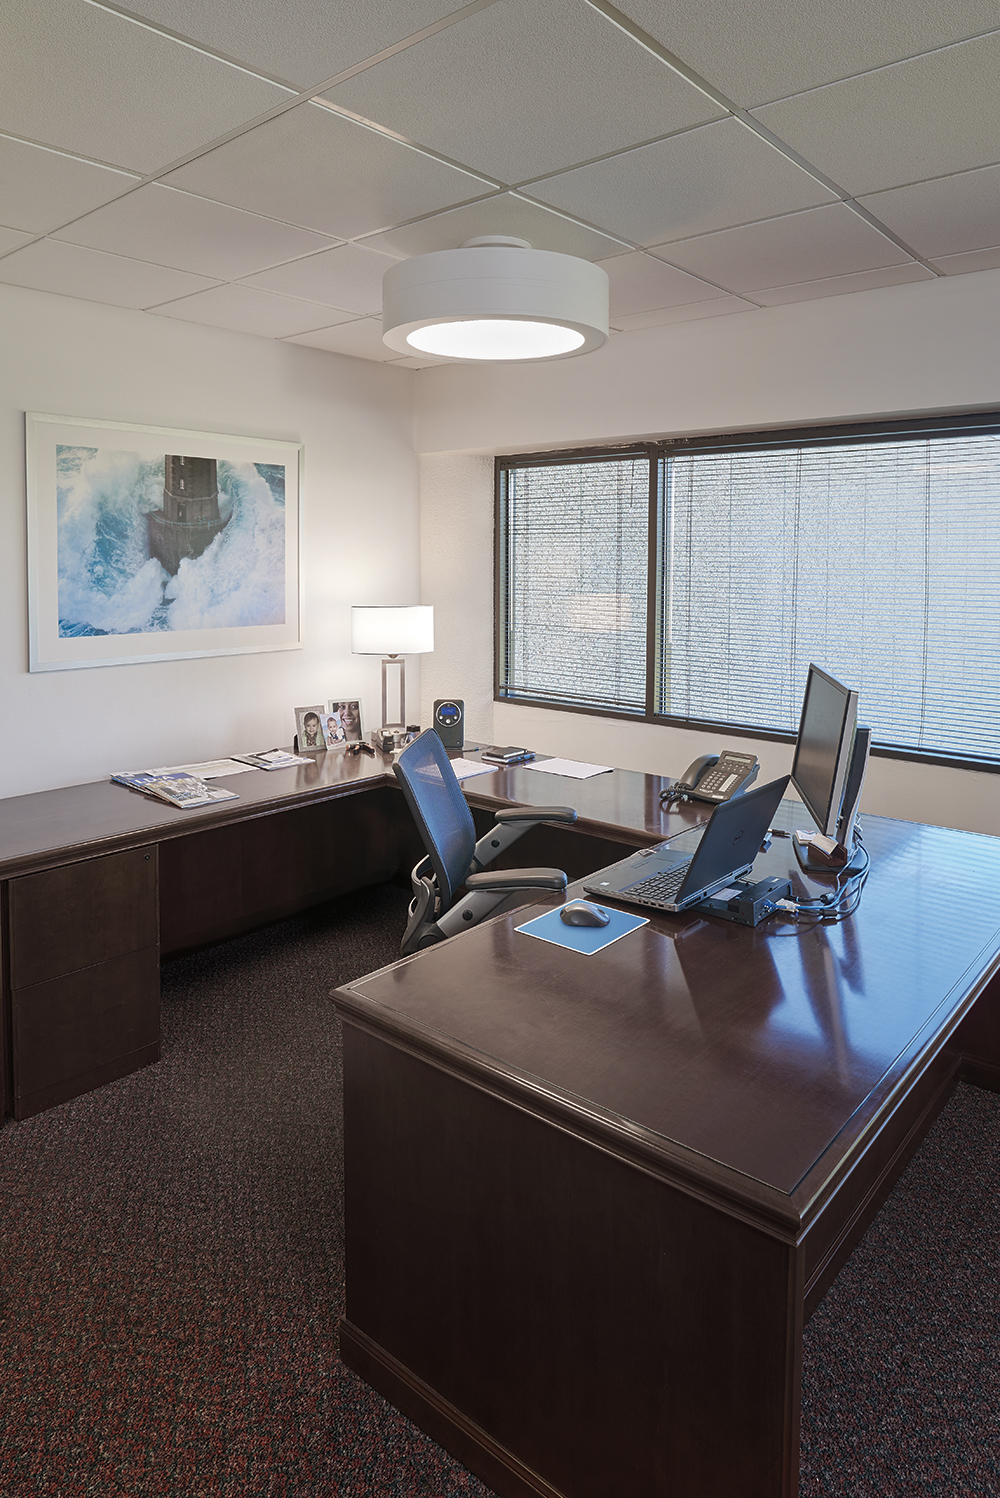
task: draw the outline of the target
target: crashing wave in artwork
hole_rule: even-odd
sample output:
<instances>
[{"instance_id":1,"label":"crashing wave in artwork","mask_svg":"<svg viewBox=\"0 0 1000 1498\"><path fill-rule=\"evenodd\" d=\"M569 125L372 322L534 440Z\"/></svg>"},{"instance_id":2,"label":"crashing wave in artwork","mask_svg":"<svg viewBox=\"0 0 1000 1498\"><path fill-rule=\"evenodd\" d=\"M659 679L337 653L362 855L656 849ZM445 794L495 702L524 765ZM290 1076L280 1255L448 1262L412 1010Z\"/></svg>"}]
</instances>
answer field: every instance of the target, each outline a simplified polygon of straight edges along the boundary
<instances>
[{"instance_id":1,"label":"crashing wave in artwork","mask_svg":"<svg viewBox=\"0 0 1000 1498\"><path fill-rule=\"evenodd\" d=\"M62 446L57 451L58 488L59 631L61 638L281 624L285 619L285 469L281 464L235 463L170 455L154 459L121 450Z\"/></svg>"}]
</instances>

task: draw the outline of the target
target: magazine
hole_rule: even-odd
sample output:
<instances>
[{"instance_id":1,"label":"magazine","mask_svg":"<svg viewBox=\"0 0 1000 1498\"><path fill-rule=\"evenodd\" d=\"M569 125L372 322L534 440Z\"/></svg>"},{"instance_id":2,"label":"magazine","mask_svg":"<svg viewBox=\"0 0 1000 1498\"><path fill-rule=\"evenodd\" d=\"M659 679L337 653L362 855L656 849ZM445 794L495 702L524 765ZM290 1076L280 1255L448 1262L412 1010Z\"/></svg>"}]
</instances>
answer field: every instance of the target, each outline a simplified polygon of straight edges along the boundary
<instances>
[{"instance_id":1,"label":"magazine","mask_svg":"<svg viewBox=\"0 0 1000 1498\"><path fill-rule=\"evenodd\" d=\"M186 809L231 799L238 799L237 793L218 786L211 785L195 776L181 772L158 774L150 772L116 772L111 775L111 780L124 785L179 808Z\"/></svg>"}]
</instances>

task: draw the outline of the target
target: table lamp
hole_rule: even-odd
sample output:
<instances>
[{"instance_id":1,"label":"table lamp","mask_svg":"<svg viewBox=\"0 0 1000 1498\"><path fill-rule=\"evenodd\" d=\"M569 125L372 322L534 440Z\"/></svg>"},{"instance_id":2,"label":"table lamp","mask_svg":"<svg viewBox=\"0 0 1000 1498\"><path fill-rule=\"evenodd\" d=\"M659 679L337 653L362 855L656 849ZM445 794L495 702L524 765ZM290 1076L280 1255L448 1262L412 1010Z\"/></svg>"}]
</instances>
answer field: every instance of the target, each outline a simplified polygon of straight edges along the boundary
<instances>
[{"instance_id":1,"label":"table lamp","mask_svg":"<svg viewBox=\"0 0 1000 1498\"><path fill-rule=\"evenodd\" d=\"M433 606L352 606L352 653L382 655L381 692L382 730L391 732L406 729L405 682L405 655L433 652ZM390 666L399 666L399 722L389 722L387 700L387 671Z\"/></svg>"}]
</instances>

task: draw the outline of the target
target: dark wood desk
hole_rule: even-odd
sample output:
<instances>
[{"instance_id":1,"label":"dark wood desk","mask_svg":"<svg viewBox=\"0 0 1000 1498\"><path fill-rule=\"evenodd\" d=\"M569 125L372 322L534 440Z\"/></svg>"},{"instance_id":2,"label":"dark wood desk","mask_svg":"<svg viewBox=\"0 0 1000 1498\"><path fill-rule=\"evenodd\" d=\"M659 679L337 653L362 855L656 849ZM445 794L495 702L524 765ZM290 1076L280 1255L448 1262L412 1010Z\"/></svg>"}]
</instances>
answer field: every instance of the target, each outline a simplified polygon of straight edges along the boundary
<instances>
[{"instance_id":1,"label":"dark wood desk","mask_svg":"<svg viewBox=\"0 0 1000 1498\"><path fill-rule=\"evenodd\" d=\"M585 959L516 934L527 908L363 979L336 997L345 1028L348 1300L343 1356L503 1495L782 1498L795 1495L801 1328L960 1076L1000 1087L1000 922L985 898L1000 871L1000 841L866 817L875 868L859 912L846 924L783 937L773 925L751 931L698 917L658 918L604 954ZM158 962L354 888L404 874L416 857L409 818L384 761L329 754L298 771L237 777L238 802L181 813L104 782L0 802L0 844L7 1108L21 1118L157 1058ZM581 810L576 829L538 829L511 850L510 862L554 862L579 875L704 818L703 807L660 810L661 779L625 773L571 783L512 768L466 783L477 816L508 804L571 801ZM762 871L785 871L789 845L777 840Z\"/></svg>"},{"instance_id":2,"label":"dark wood desk","mask_svg":"<svg viewBox=\"0 0 1000 1498\"><path fill-rule=\"evenodd\" d=\"M246 772L226 781L239 799L193 810L178 810L106 781L0 800L0 945L3 979L0 1067L1 1112L23 1119L147 1064L159 1057L159 962L275 921L352 889L406 875L422 851L385 755L352 757L332 750L293 770ZM654 841L680 819L663 817L658 802L659 779L619 772L583 789L578 799L584 813L578 833L569 833L547 850L574 875L600 866L629 844ZM552 800L549 778L503 769L470 783L470 800L487 822L496 806ZM540 834L520 845L530 862Z\"/></svg>"},{"instance_id":3,"label":"dark wood desk","mask_svg":"<svg viewBox=\"0 0 1000 1498\"><path fill-rule=\"evenodd\" d=\"M2 1112L23 1119L154 1061L159 1057L159 961L241 933L352 889L393 878L416 857L413 831L401 797L387 777L388 760L330 752L295 770L247 772L226 782L239 799L192 810L178 810L106 781L0 800L0 889L2 893L3 1021L0 1027Z\"/></svg>"},{"instance_id":4,"label":"dark wood desk","mask_svg":"<svg viewBox=\"0 0 1000 1498\"><path fill-rule=\"evenodd\" d=\"M506 1498L723 1498L795 1498L802 1328L960 1077L1000 1086L1000 918L990 894L1000 873L1000 840L866 816L872 871L859 911L844 924L801 931L783 922L751 930L696 916L661 917L592 958L517 933L544 904L496 919L337 992L345 1039L347 1310L340 1343L345 1360ZM581 800L586 837L645 842L660 814L648 783L617 829L607 799L638 786L555 781L521 771L468 787L478 802ZM790 844L780 838L758 866L763 873L789 872ZM803 813L787 805L786 826Z\"/></svg>"}]
</instances>

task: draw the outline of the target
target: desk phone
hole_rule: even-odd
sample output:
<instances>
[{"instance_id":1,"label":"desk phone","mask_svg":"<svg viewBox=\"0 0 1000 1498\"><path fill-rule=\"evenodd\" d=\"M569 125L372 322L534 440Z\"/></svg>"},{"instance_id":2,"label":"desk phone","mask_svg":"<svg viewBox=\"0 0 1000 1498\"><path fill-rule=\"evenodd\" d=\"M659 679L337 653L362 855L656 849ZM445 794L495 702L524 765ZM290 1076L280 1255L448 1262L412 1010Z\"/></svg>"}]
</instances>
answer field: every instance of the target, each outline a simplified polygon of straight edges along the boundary
<instances>
[{"instance_id":1,"label":"desk phone","mask_svg":"<svg viewBox=\"0 0 1000 1498\"><path fill-rule=\"evenodd\" d=\"M673 788L674 792L711 802L722 802L747 789L757 777L759 766L755 754L724 751L721 756L708 754L700 757L691 764Z\"/></svg>"}]
</instances>

